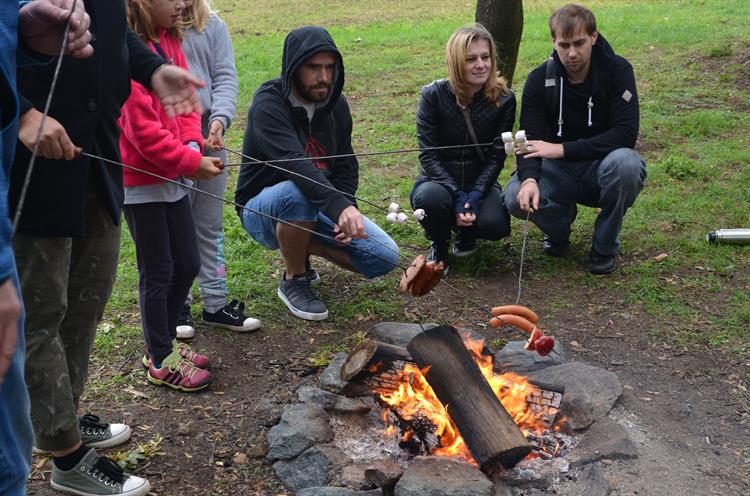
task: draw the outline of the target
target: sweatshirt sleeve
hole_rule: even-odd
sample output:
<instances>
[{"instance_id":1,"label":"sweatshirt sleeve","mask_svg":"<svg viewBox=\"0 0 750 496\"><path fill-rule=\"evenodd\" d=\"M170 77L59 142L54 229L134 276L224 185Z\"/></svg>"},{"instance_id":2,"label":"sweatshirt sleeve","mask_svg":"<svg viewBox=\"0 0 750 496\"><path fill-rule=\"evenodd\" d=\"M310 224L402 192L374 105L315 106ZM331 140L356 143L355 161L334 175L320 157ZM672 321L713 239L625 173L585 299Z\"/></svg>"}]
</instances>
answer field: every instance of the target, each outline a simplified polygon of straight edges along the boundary
<instances>
[{"instance_id":1,"label":"sweatshirt sleeve","mask_svg":"<svg viewBox=\"0 0 750 496\"><path fill-rule=\"evenodd\" d=\"M525 130L529 139L537 140L552 141L546 119L546 107L543 81L544 71L534 70L528 77L523 90L519 129ZM530 177L538 181L541 173L541 158L526 158L522 155L516 155L518 179L522 182Z\"/></svg>"},{"instance_id":2,"label":"sweatshirt sleeve","mask_svg":"<svg viewBox=\"0 0 750 496\"><path fill-rule=\"evenodd\" d=\"M191 112L190 114L174 116L180 129L182 143L186 144L190 142L197 142L202 153L204 144L201 126L201 115L196 112ZM185 55L177 43L175 53L176 57L175 64L188 71L188 65Z\"/></svg>"},{"instance_id":3,"label":"sweatshirt sleeve","mask_svg":"<svg viewBox=\"0 0 750 496\"><path fill-rule=\"evenodd\" d=\"M211 83L212 90L209 123L215 120L221 122L225 130L229 128L235 115L238 92L237 72L235 67L233 46L225 23L216 16L211 36L212 50L213 55L212 59L213 65L211 69Z\"/></svg>"},{"instance_id":4,"label":"sweatshirt sleeve","mask_svg":"<svg viewBox=\"0 0 750 496\"><path fill-rule=\"evenodd\" d=\"M424 148L437 147L441 145L439 138L439 112L437 98L437 92L434 87L426 86L422 90L416 117L417 138L419 146L422 150L419 154L419 158L422 170L432 180L441 184L452 193L460 189L456 181L442 165L440 159L439 152L435 150L425 150Z\"/></svg>"},{"instance_id":5,"label":"sweatshirt sleeve","mask_svg":"<svg viewBox=\"0 0 750 496\"><path fill-rule=\"evenodd\" d=\"M0 285L13 274L14 268L11 237L12 229L12 225L8 208L8 203L9 177L10 167L6 164L0 164ZM3 154L0 146L0 158ZM2 140L9 144L10 140ZM7 158L9 154L4 154Z\"/></svg>"},{"instance_id":6,"label":"sweatshirt sleeve","mask_svg":"<svg viewBox=\"0 0 750 496\"><path fill-rule=\"evenodd\" d=\"M618 73L613 76L614 86L613 93L610 97L608 112L610 117L610 126L606 131L587 139L581 139L563 143L564 151L564 159L572 161L601 159L614 150L620 148L635 148L639 127L639 105L633 69L629 62L622 60Z\"/></svg>"},{"instance_id":7,"label":"sweatshirt sleeve","mask_svg":"<svg viewBox=\"0 0 750 496\"><path fill-rule=\"evenodd\" d=\"M300 160L278 163L281 168L305 176L325 185L333 186L323 172L317 169L309 159L294 130L295 126L290 112L282 111L272 101L251 105L248 121L251 133L247 133L243 149L243 154L250 155L249 140L264 156L279 159L290 159L297 158ZM346 207L354 204L347 196L292 174L288 174L281 170L281 174L287 179L292 181L305 195L313 205L335 222Z\"/></svg>"},{"instance_id":8,"label":"sweatshirt sleeve","mask_svg":"<svg viewBox=\"0 0 750 496\"><path fill-rule=\"evenodd\" d=\"M491 187L496 183L501 170L507 157L504 148L500 149L494 146L489 146L485 154L485 163L482 171L477 178L470 189L481 192L484 195L488 194ZM511 91L508 98L503 104L500 110L498 126L496 130L498 136L507 131L511 131L515 120L516 101L515 94Z\"/></svg>"},{"instance_id":9,"label":"sweatshirt sleeve","mask_svg":"<svg viewBox=\"0 0 750 496\"><path fill-rule=\"evenodd\" d=\"M159 56L149 49L148 45L141 40L136 33L127 27L126 38L126 42L129 55L129 63L131 78L150 90L151 86L150 80L155 70L165 63Z\"/></svg>"},{"instance_id":10,"label":"sweatshirt sleeve","mask_svg":"<svg viewBox=\"0 0 750 496\"><path fill-rule=\"evenodd\" d=\"M358 188L358 176L359 166L356 156L336 158L335 168L335 172L329 179L333 186L342 191L351 195L355 194ZM342 94L340 98L344 104L337 111L340 119L345 123L342 132L336 138L337 142L343 145L337 149L337 154L354 154L351 142L353 124L348 103ZM356 204L356 200L350 197L350 200Z\"/></svg>"},{"instance_id":11,"label":"sweatshirt sleeve","mask_svg":"<svg viewBox=\"0 0 750 496\"><path fill-rule=\"evenodd\" d=\"M152 103L152 97L147 89L139 83L131 80L131 95L122 108L122 116L120 121L123 137L128 140L143 159L161 170L177 173L184 176L191 176L197 171L201 160L201 153L187 146L171 132L163 127L159 116Z\"/></svg>"}]
</instances>

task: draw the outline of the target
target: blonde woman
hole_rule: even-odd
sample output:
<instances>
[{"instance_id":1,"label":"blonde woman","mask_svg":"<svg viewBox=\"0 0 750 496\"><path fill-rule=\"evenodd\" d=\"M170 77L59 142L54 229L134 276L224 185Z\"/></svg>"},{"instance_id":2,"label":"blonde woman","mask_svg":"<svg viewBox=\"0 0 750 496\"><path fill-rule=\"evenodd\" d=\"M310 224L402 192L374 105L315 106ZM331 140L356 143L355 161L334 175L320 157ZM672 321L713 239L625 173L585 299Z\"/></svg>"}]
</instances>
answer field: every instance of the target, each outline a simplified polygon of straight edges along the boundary
<instances>
[{"instance_id":1,"label":"blonde woman","mask_svg":"<svg viewBox=\"0 0 750 496\"><path fill-rule=\"evenodd\" d=\"M423 87L416 117L418 142L423 150L420 154L420 173L411 192L411 207L424 209L427 215L421 222L427 237L432 243L428 256L429 260L442 261L448 266L448 253L453 230L457 232L452 254L458 257L468 256L476 252L476 239L497 240L510 234L510 219L503 203L501 186L496 182L506 157L504 150L481 144L489 143L503 132L512 130L516 106L515 96L497 72L495 45L489 32L479 24L458 29L449 39L446 48L448 78L435 81ZM428 148L454 146L446 149L432 150Z\"/></svg>"},{"instance_id":2,"label":"blonde woman","mask_svg":"<svg viewBox=\"0 0 750 496\"><path fill-rule=\"evenodd\" d=\"M224 133L234 119L238 90L237 75L232 44L226 25L212 10L210 0L184 0L185 6L182 13L183 24L186 29L186 35L182 45L190 70L207 83L207 87L198 89L198 94L203 105L202 126L205 156L219 157L224 164L227 160L224 144ZM227 302L228 293L224 252L223 204L215 199L192 191L190 195L201 261L201 268L197 278L203 304L202 321L212 326L223 327L239 332L245 332L258 329L262 322L244 314L244 304L234 300ZM226 171L212 179L195 181L193 186L223 198L226 189L227 175ZM177 327L177 337L181 339L193 338L195 332L188 299L183 308Z\"/></svg>"}]
</instances>

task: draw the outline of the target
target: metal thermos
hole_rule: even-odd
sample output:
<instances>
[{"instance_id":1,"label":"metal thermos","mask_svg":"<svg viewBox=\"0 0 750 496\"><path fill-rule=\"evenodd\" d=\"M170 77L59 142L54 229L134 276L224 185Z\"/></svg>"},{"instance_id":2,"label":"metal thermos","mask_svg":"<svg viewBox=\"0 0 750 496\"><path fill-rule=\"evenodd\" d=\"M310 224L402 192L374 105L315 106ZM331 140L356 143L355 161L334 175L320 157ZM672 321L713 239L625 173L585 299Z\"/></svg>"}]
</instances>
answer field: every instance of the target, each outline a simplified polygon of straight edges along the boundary
<instances>
[{"instance_id":1,"label":"metal thermos","mask_svg":"<svg viewBox=\"0 0 750 496\"><path fill-rule=\"evenodd\" d=\"M734 229L720 229L707 233L707 241L716 243L729 244L750 244L750 228L738 228Z\"/></svg>"}]
</instances>

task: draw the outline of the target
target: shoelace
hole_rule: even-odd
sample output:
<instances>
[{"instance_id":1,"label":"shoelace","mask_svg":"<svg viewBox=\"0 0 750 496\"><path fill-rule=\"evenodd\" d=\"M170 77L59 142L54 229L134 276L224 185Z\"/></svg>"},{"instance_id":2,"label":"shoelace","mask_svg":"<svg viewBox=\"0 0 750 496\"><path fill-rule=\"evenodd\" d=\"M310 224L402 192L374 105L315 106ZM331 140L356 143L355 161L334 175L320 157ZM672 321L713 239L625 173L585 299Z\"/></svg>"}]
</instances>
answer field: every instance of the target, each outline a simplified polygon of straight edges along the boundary
<instances>
[{"instance_id":1,"label":"shoelace","mask_svg":"<svg viewBox=\"0 0 750 496\"><path fill-rule=\"evenodd\" d=\"M303 297L305 298L307 302L311 302L318 299L312 289L310 285L309 279L304 277L296 281L297 285L300 289Z\"/></svg>"},{"instance_id":2,"label":"shoelace","mask_svg":"<svg viewBox=\"0 0 750 496\"><path fill-rule=\"evenodd\" d=\"M194 364L185 358L181 357L176 363L168 365L168 370L173 373L178 372L185 378L192 379L194 374L199 370Z\"/></svg>"},{"instance_id":3,"label":"shoelace","mask_svg":"<svg viewBox=\"0 0 750 496\"><path fill-rule=\"evenodd\" d=\"M228 315L233 318L237 320L241 319L244 315L244 310L245 306L244 302L240 302L237 300L232 300L229 304L225 310Z\"/></svg>"},{"instance_id":4,"label":"shoelace","mask_svg":"<svg viewBox=\"0 0 750 496\"><path fill-rule=\"evenodd\" d=\"M79 424L82 430L89 434L101 433L105 432L109 426L106 423L100 422L100 418L93 414L87 413L80 417L79 418Z\"/></svg>"},{"instance_id":5,"label":"shoelace","mask_svg":"<svg viewBox=\"0 0 750 496\"><path fill-rule=\"evenodd\" d=\"M89 472L92 476L97 478L101 482L114 487L117 484L123 484L127 478L122 468L117 463L106 457L100 457Z\"/></svg>"}]
</instances>

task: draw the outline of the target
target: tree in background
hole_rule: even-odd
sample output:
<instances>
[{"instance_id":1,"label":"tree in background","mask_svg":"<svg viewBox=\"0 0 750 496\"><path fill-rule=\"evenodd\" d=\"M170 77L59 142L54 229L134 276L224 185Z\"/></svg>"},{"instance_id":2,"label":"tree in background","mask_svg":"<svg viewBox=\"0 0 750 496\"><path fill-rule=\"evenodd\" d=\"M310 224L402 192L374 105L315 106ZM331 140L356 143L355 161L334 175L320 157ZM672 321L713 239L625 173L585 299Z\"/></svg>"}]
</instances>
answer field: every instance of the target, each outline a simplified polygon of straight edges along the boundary
<instances>
[{"instance_id":1,"label":"tree in background","mask_svg":"<svg viewBox=\"0 0 750 496\"><path fill-rule=\"evenodd\" d=\"M509 85L512 85L523 28L523 9L522 0L477 0L476 15L476 21L486 27L494 38L497 52L497 66L501 75L507 79Z\"/></svg>"}]
</instances>

